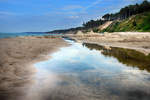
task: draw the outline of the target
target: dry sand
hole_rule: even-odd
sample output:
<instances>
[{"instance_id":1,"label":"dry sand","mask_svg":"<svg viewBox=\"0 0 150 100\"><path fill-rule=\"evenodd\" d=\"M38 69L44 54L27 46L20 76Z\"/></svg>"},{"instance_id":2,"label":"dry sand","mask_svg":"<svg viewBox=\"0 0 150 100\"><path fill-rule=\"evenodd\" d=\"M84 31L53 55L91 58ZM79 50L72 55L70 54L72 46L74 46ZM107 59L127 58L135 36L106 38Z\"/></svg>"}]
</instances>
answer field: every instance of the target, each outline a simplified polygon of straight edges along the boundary
<instances>
[{"instance_id":1,"label":"dry sand","mask_svg":"<svg viewBox=\"0 0 150 100\"><path fill-rule=\"evenodd\" d=\"M105 29L114 22L112 21L108 21L102 25L100 25L99 29L101 30Z\"/></svg>"},{"instance_id":2,"label":"dry sand","mask_svg":"<svg viewBox=\"0 0 150 100\"><path fill-rule=\"evenodd\" d=\"M79 42L90 43L95 43L101 45L107 46L118 47L132 49L139 51L147 55L148 54L150 53L150 33L148 32L117 32L113 33L107 33L101 34L97 33L93 34L82 34L73 35L71 34L66 36L68 36L74 39Z\"/></svg>"},{"instance_id":3,"label":"dry sand","mask_svg":"<svg viewBox=\"0 0 150 100\"><path fill-rule=\"evenodd\" d=\"M49 36L41 37L22 37L12 38L0 39L0 100L6 100L7 96L9 95L11 99L11 100L16 100L15 96L14 95L22 95L20 91L21 87L22 89L25 84L32 82L31 79L34 72L36 72L35 68L33 67L33 63L38 62L36 61L46 60L46 55L47 55L58 50L59 50L60 47L66 46L68 45L62 38ZM11 97L11 95L13 95L12 98ZM10 96L9 94L10 92Z\"/></svg>"}]
</instances>

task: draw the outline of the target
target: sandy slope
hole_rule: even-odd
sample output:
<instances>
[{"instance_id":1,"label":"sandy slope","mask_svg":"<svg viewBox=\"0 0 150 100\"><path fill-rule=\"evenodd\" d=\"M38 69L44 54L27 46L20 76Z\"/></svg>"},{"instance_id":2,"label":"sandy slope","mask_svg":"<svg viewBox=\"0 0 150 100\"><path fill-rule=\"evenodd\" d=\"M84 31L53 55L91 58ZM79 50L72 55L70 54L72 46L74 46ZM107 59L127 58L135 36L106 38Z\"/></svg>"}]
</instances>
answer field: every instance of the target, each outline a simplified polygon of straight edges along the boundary
<instances>
[{"instance_id":1,"label":"sandy slope","mask_svg":"<svg viewBox=\"0 0 150 100\"><path fill-rule=\"evenodd\" d=\"M112 21L108 21L102 25L100 25L99 29L101 30L105 29L114 22Z\"/></svg>"},{"instance_id":2,"label":"sandy slope","mask_svg":"<svg viewBox=\"0 0 150 100\"><path fill-rule=\"evenodd\" d=\"M146 54L149 54L150 52L150 34L148 31L147 33L141 32L116 32L114 33L113 33L95 34L73 35L67 35L70 37L80 42L93 43L95 43L101 45L109 46L118 47L125 48L134 49L138 51L142 52Z\"/></svg>"},{"instance_id":3,"label":"sandy slope","mask_svg":"<svg viewBox=\"0 0 150 100\"><path fill-rule=\"evenodd\" d=\"M20 90L23 89L24 89L23 86L28 83L28 84L31 82L32 74L36 71L32 65L34 63L40 60L45 60L45 55L47 55L50 53L54 52L63 46L67 46L68 44L61 38L49 37L45 36L47 37L20 37L14 38L0 39L0 100L7 100L7 98L8 94L11 99L12 100L16 100L16 98L12 98L14 97L18 97L13 95L20 95L21 97L21 93Z\"/></svg>"}]
</instances>

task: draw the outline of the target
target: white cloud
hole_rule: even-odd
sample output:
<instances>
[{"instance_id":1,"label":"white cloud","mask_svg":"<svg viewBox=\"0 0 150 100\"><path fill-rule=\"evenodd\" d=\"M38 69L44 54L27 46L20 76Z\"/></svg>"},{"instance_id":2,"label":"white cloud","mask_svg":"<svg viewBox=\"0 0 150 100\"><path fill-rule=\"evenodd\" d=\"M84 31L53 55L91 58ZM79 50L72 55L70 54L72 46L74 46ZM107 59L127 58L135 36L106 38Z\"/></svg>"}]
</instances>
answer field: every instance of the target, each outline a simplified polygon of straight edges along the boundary
<instances>
[{"instance_id":1,"label":"white cloud","mask_svg":"<svg viewBox=\"0 0 150 100\"><path fill-rule=\"evenodd\" d=\"M93 7L101 2L103 0L97 0L93 2L89 5L84 7L80 5L72 5L66 6L62 9L65 10L74 10L78 9L82 12L84 12L88 9Z\"/></svg>"},{"instance_id":2,"label":"white cloud","mask_svg":"<svg viewBox=\"0 0 150 100\"><path fill-rule=\"evenodd\" d=\"M15 15L15 13L3 11L0 11L0 15Z\"/></svg>"},{"instance_id":3,"label":"white cloud","mask_svg":"<svg viewBox=\"0 0 150 100\"><path fill-rule=\"evenodd\" d=\"M65 10L72 10L84 8L82 6L78 5L68 5L70 6L66 6L62 9Z\"/></svg>"},{"instance_id":4,"label":"white cloud","mask_svg":"<svg viewBox=\"0 0 150 100\"><path fill-rule=\"evenodd\" d=\"M68 18L73 19L78 19L80 17L78 16L71 16Z\"/></svg>"},{"instance_id":5,"label":"white cloud","mask_svg":"<svg viewBox=\"0 0 150 100\"><path fill-rule=\"evenodd\" d=\"M83 9L84 11L90 8L91 8L96 5L100 3L102 0L97 0L95 1Z\"/></svg>"}]
</instances>

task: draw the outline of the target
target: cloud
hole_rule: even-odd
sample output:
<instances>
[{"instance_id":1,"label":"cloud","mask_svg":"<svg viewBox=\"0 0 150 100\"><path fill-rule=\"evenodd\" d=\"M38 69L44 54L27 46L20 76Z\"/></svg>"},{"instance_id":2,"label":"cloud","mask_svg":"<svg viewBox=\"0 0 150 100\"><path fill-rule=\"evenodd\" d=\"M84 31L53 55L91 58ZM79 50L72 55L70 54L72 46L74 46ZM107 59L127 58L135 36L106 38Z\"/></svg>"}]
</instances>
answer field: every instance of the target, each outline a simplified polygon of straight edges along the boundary
<instances>
[{"instance_id":1,"label":"cloud","mask_svg":"<svg viewBox=\"0 0 150 100\"><path fill-rule=\"evenodd\" d=\"M78 16L71 16L68 18L73 19L78 19L80 17Z\"/></svg>"},{"instance_id":2,"label":"cloud","mask_svg":"<svg viewBox=\"0 0 150 100\"><path fill-rule=\"evenodd\" d=\"M80 5L72 5L66 6L62 9L65 10L70 10L68 11L73 10L80 10L81 13L82 11L82 13L91 8L100 3L102 0L97 0L93 2L89 5L84 7Z\"/></svg>"},{"instance_id":3,"label":"cloud","mask_svg":"<svg viewBox=\"0 0 150 100\"><path fill-rule=\"evenodd\" d=\"M70 6L66 6L62 9L65 10L72 10L84 8L82 6L78 5L68 5Z\"/></svg>"},{"instance_id":4,"label":"cloud","mask_svg":"<svg viewBox=\"0 0 150 100\"><path fill-rule=\"evenodd\" d=\"M93 7L101 2L103 0L96 0L96 1L92 3L83 9L84 11L88 9Z\"/></svg>"},{"instance_id":5,"label":"cloud","mask_svg":"<svg viewBox=\"0 0 150 100\"><path fill-rule=\"evenodd\" d=\"M0 11L0 15L14 15L16 14L12 12Z\"/></svg>"}]
</instances>

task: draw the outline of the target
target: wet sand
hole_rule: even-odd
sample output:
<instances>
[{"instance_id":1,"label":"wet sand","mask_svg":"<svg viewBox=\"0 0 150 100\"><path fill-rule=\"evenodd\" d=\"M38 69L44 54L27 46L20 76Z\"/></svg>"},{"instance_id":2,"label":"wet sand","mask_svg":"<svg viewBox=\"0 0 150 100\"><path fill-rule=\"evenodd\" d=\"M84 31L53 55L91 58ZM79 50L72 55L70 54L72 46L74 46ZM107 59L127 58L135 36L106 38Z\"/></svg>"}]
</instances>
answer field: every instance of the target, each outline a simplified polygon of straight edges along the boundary
<instances>
[{"instance_id":1,"label":"wet sand","mask_svg":"<svg viewBox=\"0 0 150 100\"><path fill-rule=\"evenodd\" d=\"M147 55L150 53L150 33L148 32L123 32L107 33L101 34L90 32L82 34L81 32L77 32L80 33L75 35L69 34L71 35L65 35L72 38L73 39L74 39L79 42L86 43L91 43L102 45L107 47L105 48L109 48L109 46L116 47L132 49L139 51Z\"/></svg>"},{"instance_id":2,"label":"wet sand","mask_svg":"<svg viewBox=\"0 0 150 100\"><path fill-rule=\"evenodd\" d=\"M30 83L33 83L32 79L34 74L36 71L35 67L33 67L33 65L34 63L40 61L45 60L50 57L46 55L57 51L61 47L68 46L68 45L63 39L59 37L50 36L46 36L40 37L41 36L37 37L22 37L10 38L0 39L0 100L17 100L17 99L19 95L20 97L24 95L24 90L27 89L26 85L30 85Z\"/></svg>"}]
</instances>

